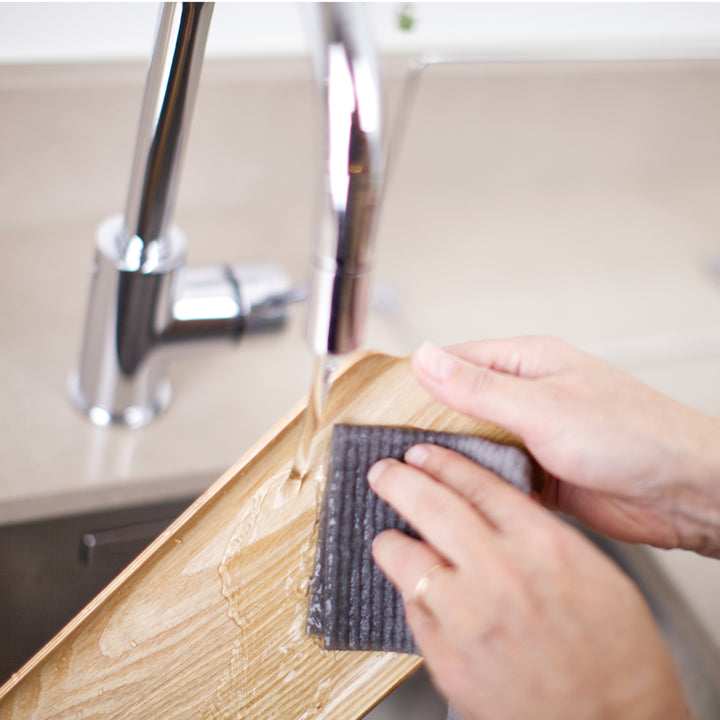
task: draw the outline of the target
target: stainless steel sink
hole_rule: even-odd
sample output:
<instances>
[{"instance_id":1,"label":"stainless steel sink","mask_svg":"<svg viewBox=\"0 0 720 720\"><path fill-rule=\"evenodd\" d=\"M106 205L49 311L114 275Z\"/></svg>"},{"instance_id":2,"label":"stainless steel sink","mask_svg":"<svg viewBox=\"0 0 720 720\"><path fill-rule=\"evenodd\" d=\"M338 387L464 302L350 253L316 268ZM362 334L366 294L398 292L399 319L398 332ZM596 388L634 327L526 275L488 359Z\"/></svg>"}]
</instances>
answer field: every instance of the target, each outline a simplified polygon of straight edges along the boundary
<instances>
[{"instance_id":1,"label":"stainless steel sink","mask_svg":"<svg viewBox=\"0 0 720 720\"><path fill-rule=\"evenodd\" d=\"M173 501L22 523L0 527L0 685L70 620L195 498L185 497ZM720 652L686 603L645 547L617 543L587 532L589 537L633 578L645 596L673 653L680 672L694 720L717 720L720 716ZM385 720L410 716L418 720L444 720L445 704L433 689L425 672L421 669L366 716L370 720Z\"/></svg>"},{"instance_id":2,"label":"stainless steel sink","mask_svg":"<svg viewBox=\"0 0 720 720\"><path fill-rule=\"evenodd\" d=\"M10 525L0 526L0 578L0 685L50 639L71 619L171 522L195 498L185 498L160 504L126 508Z\"/></svg>"},{"instance_id":3,"label":"stainless steel sink","mask_svg":"<svg viewBox=\"0 0 720 720\"><path fill-rule=\"evenodd\" d=\"M648 602L662 633L672 652L681 677L692 718L696 720L718 720L720 716L720 650L710 637L678 590L671 582L646 547L615 542L586 531L588 536L617 563L635 582Z\"/></svg>"}]
</instances>

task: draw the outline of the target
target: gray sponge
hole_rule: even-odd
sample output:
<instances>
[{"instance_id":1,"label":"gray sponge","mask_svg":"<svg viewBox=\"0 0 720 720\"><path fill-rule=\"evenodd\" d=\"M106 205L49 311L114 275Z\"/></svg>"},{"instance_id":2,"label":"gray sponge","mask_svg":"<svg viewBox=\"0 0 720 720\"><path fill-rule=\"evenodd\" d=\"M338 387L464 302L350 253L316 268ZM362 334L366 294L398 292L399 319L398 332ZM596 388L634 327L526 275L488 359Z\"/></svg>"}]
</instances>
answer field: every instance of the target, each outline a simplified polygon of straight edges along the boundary
<instances>
[{"instance_id":1,"label":"gray sponge","mask_svg":"<svg viewBox=\"0 0 720 720\"><path fill-rule=\"evenodd\" d=\"M416 537L414 530L386 503L371 490L366 480L367 472L374 463L383 458L401 459L409 448L419 443L431 443L455 450L493 471L526 493L530 491L533 468L532 459L522 449L472 436L396 427L336 425L332 434L328 476L321 512L317 552L311 584L307 632L322 637L325 649L388 651L417 654L417 649L407 625L401 596L376 566L371 556L371 545L375 536L385 529L396 528Z\"/></svg>"}]
</instances>

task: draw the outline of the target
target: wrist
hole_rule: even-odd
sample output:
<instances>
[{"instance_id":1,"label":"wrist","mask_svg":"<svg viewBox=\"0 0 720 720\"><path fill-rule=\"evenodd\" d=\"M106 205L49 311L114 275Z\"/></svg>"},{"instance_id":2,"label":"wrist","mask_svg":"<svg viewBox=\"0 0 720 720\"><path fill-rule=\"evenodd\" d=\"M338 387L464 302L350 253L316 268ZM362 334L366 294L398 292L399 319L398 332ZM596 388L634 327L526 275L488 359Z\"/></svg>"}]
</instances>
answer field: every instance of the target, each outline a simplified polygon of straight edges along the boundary
<instances>
[{"instance_id":1,"label":"wrist","mask_svg":"<svg viewBox=\"0 0 720 720\"><path fill-rule=\"evenodd\" d=\"M673 504L673 514L679 542L679 547L705 555L720 558L720 419L700 415L691 426L692 430L686 438L684 460L676 475L677 480L676 489L671 500Z\"/></svg>"}]
</instances>

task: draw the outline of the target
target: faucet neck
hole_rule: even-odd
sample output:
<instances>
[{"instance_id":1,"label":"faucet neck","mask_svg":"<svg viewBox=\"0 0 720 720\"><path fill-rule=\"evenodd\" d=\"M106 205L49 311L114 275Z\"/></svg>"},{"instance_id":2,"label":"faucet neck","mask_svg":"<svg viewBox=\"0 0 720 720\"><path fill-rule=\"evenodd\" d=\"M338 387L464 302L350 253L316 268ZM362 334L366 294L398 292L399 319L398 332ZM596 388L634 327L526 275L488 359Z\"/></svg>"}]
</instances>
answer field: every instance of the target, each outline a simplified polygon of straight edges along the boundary
<instances>
[{"instance_id":1,"label":"faucet neck","mask_svg":"<svg viewBox=\"0 0 720 720\"><path fill-rule=\"evenodd\" d=\"M365 15L356 3L317 3L314 7L315 44L315 69L323 99L325 163L325 182L312 260L310 300L307 337L316 355L343 354L358 349L363 340L375 237L385 170L385 153L383 132L380 75Z\"/></svg>"},{"instance_id":2,"label":"faucet neck","mask_svg":"<svg viewBox=\"0 0 720 720\"><path fill-rule=\"evenodd\" d=\"M171 253L169 234L179 183L179 179L198 87L214 3L187 3L166 3L161 10L154 49L147 78L124 217L124 226L117 240L119 253L128 269L150 271Z\"/></svg>"}]
</instances>

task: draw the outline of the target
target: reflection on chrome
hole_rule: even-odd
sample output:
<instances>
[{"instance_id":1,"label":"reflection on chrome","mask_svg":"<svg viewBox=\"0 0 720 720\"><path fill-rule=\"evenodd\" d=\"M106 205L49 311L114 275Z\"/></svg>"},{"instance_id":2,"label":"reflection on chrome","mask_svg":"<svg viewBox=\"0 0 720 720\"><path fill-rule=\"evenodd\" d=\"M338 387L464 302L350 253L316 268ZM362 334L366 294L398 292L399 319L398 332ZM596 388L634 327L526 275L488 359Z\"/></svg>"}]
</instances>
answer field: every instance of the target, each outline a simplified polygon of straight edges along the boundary
<instances>
[{"instance_id":1,"label":"reflection on chrome","mask_svg":"<svg viewBox=\"0 0 720 720\"><path fill-rule=\"evenodd\" d=\"M104 221L97 232L95 260L79 367L70 387L73 399L95 425L122 424L132 427L142 426L167 407L171 394L165 366L175 353L187 348L235 341L245 333L279 329L287 319L288 305L306 294L291 287L290 275L276 265L265 263L186 268L186 238L171 223L212 13L213 3L167 3L161 7L155 45L148 72L125 211ZM374 233L384 164L380 132L380 87L374 51L365 26L362 8L355 4L318 3L312 7L316 76L323 95L326 158L324 191L312 259L308 340L317 355L344 353L359 347L364 327Z\"/></svg>"}]
</instances>

